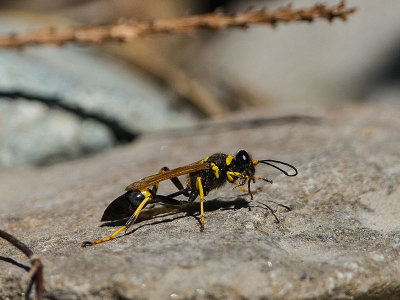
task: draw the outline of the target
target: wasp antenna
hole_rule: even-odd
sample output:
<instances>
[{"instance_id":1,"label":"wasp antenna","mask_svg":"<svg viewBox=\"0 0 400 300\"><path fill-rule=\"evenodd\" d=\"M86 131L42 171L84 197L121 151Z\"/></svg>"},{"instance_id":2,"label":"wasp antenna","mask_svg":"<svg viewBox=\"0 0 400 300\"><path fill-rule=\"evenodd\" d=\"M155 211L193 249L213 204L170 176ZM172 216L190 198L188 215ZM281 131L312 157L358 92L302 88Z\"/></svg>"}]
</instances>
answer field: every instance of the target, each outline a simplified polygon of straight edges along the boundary
<instances>
[{"instance_id":1,"label":"wasp antenna","mask_svg":"<svg viewBox=\"0 0 400 300\"><path fill-rule=\"evenodd\" d=\"M257 162L262 163L271 166L277 169L287 176L293 177L291 176L296 176L298 173L297 169L292 165L281 161L275 160L260 160ZM285 165L289 167L295 172L294 174L290 174L286 171L279 167L273 164L272 165L272 161L274 163Z\"/></svg>"}]
</instances>

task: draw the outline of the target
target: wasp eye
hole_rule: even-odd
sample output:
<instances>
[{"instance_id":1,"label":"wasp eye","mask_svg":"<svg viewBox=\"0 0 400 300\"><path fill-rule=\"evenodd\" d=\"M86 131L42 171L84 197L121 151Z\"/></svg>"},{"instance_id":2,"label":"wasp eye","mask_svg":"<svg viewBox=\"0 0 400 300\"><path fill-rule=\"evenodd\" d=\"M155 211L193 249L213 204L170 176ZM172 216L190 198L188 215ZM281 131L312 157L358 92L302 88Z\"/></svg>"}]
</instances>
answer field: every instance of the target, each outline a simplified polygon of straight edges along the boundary
<instances>
[{"instance_id":1,"label":"wasp eye","mask_svg":"<svg viewBox=\"0 0 400 300\"><path fill-rule=\"evenodd\" d=\"M249 163L251 160L249 155L245 150L241 150L237 153L236 158L236 159L240 164L244 165L249 164Z\"/></svg>"}]
</instances>

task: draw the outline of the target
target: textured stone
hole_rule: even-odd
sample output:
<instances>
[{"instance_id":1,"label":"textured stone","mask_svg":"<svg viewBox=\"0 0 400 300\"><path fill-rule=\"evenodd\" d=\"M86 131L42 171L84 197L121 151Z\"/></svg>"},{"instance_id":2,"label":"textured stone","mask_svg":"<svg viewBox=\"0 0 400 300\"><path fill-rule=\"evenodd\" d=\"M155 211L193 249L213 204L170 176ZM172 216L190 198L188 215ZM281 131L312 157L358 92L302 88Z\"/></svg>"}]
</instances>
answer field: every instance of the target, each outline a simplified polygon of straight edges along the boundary
<instances>
[{"instance_id":1,"label":"textured stone","mask_svg":"<svg viewBox=\"0 0 400 300\"><path fill-rule=\"evenodd\" d=\"M319 119L295 118L282 122L257 122L258 126L248 127L248 120L290 114L290 111L272 113L260 111L244 113L232 120L240 120L241 129L227 129L221 125L178 133L169 132L145 137L135 143L88 158L39 169L35 168L4 171L0 172L0 221L2 228L17 236L40 255L45 266L46 296L52 299L98 299L102 298L137 299L239 298L262 299L398 299L400 295L400 170L399 157L400 135L400 108L392 106L348 106L341 108L306 112ZM158 207L148 210L133 228L133 233L110 242L87 248L80 248L81 241L97 239L111 233L117 228L98 225L104 208L131 182L158 171L164 164L173 167L194 161L217 151L233 153L244 147L258 159L278 159L292 163L300 169L297 177L289 178L266 166L259 166L256 173L274 180L272 185L259 182L253 205L260 206L248 210L247 203L249 197L238 190L227 186L209 194L206 203L206 231L199 232L198 203L181 211ZM0 260L0 296L18 299L24 288L24 269ZM18 251L0 240L1 256L28 264ZM271 214L258 201L276 208L280 223L276 224ZM159 188L166 193L173 190L170 183L163 183ZM279 207L277 203L291 206L291 212Z\"/></svg>"},{"instance_id":2,"label":"textured stone","mask_svg":"<svg viewBox=\"0 0 400 300\"><path fill-rule=\"evenodd\" d=\"M168 127L176 127L191 124L196 117L188 111L178 111L174 96L164 88L146 78L122 61L105 54L98 50L74 46L62 47L51 47L29 48L20 51L0 51L0 92L9 91L17 91L30 95L36 95L50 99L50 104L60 102L64 106L81 109L87 114L97 115L114 122L127 131L136 134ZM10 99L0 97L0 166L15 166L27 164L48 164L56 160L64 160L78 157L108 148L118 142L109 125L96 119L83 117L62 108L56 104L51 108L39 101L27 101L23 99ZM11 31L26 31L42 25L20 18L3 16L0 21L0 33L7 33Z\"/></svg>"}]
</instances>

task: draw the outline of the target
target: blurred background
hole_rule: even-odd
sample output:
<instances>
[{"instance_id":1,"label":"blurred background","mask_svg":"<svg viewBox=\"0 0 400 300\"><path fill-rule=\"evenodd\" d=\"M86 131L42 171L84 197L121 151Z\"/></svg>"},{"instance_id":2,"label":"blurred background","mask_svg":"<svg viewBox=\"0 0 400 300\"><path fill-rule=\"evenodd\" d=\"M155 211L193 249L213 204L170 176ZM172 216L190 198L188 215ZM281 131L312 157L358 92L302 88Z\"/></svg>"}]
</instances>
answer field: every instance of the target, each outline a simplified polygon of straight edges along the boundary
<instances>
[{"instance_id":1,"label":"blurred background","mask_svg":"<svg viewBox=\"0 0 400 300\"><path fill-rule=\"evenodd\" d=\"M347 7L356 6L360 9L345 22L320 20L310 23L279 24L276 28L254 24L245 30L231 29L220 31L198 31L190 35L161 35L142 38L129 43L109 43L97 46L68 45L63 47L47 46L29 47L20 51L0 49L0 168L28 165L43 166L88 155L125 143L134 141L138 137L161 130L192 126L207 119L222 119L261 109L288 111L292 114L317 107L342 105L351 103L374 102L396 105L400 104L400 0L347 1ZM218 1L188 0L182 1L92 0L2 0L0 4L0 34L26 32L51 26L58 28L98 24L114 24L122 20L132 18L143 21L211 12L221 6L225 12L241 12L249 7L274 9L289 3L289 1ZM296 0L293 8L312 7L317 1ZM326 5L337 5L339 1L325 0Z\"/></svg>"}]
</instances>

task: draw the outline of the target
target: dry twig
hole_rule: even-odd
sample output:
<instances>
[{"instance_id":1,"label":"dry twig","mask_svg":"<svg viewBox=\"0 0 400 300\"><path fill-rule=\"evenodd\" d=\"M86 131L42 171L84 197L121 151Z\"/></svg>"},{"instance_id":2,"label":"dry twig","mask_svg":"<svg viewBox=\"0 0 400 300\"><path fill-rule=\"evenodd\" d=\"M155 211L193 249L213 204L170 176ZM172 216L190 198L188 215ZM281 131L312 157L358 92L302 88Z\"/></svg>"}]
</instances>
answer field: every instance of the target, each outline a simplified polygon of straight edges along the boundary
<instances>
[{"instance_id":1,"label":"dry twig","mask_svg":"<svg viewBox=\"0 0 400 300\"><path fill-rule=\"evenodd\" d=\"M6 240L21 251L28 257L30 258L32 266L28 274L29 278L30 278L28 286L25 295L25 299L29 299L29 296L34 283L36 287L35 292L35 300L40 300L44 289L43 286L43 266L38 256L33 253L27 246L12 235L0 229L0 237Z\"/></svg>"},{"instance_id":2,"label":"dry twig","mask_svg":"<svg viewBox=\"0 0 400 300\"><path fill-rule=\"evenodd\" d=\"M106 26L98 26L98 25L74 28L63 31L59 31L49 28L29 33L19 34L13 34L0 37L0 48L19 48L30 45L40 45L44 44L61 45L66 43L97 44L109 41L118 41L125 42L133 40L140 37L157 34L184 33L190 33L196 30L201 29L221 30L226 28L235 27L245 28L249 25L254 24L262 24L274 26L280 23L298 22L302 21L311 22L317 19L324 19L331 21L336 18L346 20L349 14L353 13L358 9L354 8L347 8L344 0L335 6L317 5L309 8L301 9L294 9L290 6L280 8L274 11L269 11L265 9L234 14L225 14L218 12L195 16L191 16L172 19L156 20L149 22L137 22L131 21L121 24Z\"/></svg>"}]
</instances>

